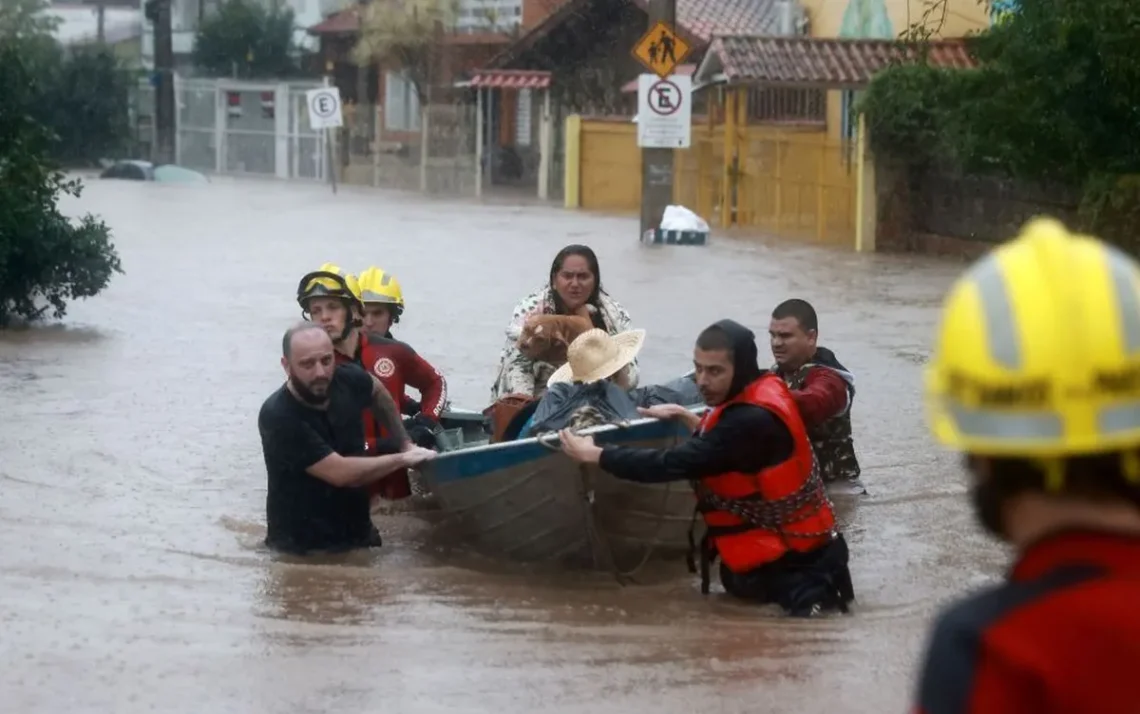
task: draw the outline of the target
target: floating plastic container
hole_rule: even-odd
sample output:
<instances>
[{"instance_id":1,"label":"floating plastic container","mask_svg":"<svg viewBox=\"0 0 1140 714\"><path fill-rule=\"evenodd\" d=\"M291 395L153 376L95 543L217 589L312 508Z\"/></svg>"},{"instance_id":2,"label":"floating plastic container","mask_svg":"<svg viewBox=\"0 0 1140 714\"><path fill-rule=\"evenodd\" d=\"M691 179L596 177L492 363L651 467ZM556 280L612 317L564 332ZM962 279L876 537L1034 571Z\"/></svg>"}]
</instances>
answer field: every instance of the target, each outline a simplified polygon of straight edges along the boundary
<instances>
[{"instance_id":1,"label":"floating plastic container","mask_svg":"<svg viewBox=\"0 0 1140 714\"><path fill-rule=\"evenodd\" d=\"M642 243L653 245L686 245L700 246L708 244L710 231L680 230L658 229L646 231L642 237Z\"/></svg>"}]
</instances>

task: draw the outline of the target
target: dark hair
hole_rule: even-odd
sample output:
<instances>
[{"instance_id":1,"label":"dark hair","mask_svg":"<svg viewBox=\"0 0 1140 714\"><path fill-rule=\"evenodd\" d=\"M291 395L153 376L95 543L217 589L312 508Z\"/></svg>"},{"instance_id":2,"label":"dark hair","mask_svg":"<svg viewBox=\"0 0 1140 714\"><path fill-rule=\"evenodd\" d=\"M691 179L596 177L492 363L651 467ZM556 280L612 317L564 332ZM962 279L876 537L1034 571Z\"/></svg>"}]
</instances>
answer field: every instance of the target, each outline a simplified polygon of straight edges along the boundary
<instances>
[{"instance_id":1,"label":"dark hair","mask_svg":"<svg viewBox=\"0 0 1140 714\"><path fill-rule=\"evenodd\" d=\"M595 287L586 302L600 309L599 296L603 291L599 263L596 255L592 249L587 246L578 244L572 244L561 249L555 257L552 263L549 276L549 285L558 315L563 313L565 307L555 288L555 278L563 266L566 259L571 256L578 256L584 258L595 278Z\"/></svg>"},{"instance_id":2,"label":"dark hair","mask_svg":"<svg viewBox=\"0 0 1140 714\"><path fill-rule=\"evenodd\" d=\"M735 348L735 344L732 338L726 330L715 324L704 329L697 337L696 344L697 349L704 351L723 351L727 352L730 358L734 357Z\"/></svg>"},{"instance_id":3,"label":"dark hair","mask_svg":"<svg viewBox=\"0 0 1140 714\"><path fill-rule=\"evenodd\" d=\"M1097 502L1116 501L1129 503L1140 509L1140 485L1129 480L1123 466L1126 454L1122 452L1108 452L1065 458L1060 463L1062 478L1058 491L1049 490L1048 476L1044 468L1036 462L1024 458L1008 457L988 457L991 483L994 495L1003 500L1026 492L1049 493L1081 500ZM963 458L967 467L972 469L974 457L967 455ZM1140 459L1140 454L1133 453L1132 458Z\"/></svg>"},{"instance_id":4,"label":"dark hair","mask_svg":"<svg viewBox=\"0 0 1140 714\"><path fill-rule=\"evenodd\" d=\"M285 359L289 359L291 355L293 338L297 334L310 330L318 330L325 334L324 328L315 323L307 321L303 321L294 324L284 332L282 340L282 354Z\"/></svg>"},{"instance_id":5,"label":"dark hair","mask_svg":"<svg viewBox=\"0 0 1140 714\"><path fill-rule=\"evenodd\" d=\"M795 318L799 325L805 332L812 331L818 331L818 320L816 312L810 303L801 299L789 299L779 304L773 311L771 318L776 319Z\"/></svg>"}]
</instances>

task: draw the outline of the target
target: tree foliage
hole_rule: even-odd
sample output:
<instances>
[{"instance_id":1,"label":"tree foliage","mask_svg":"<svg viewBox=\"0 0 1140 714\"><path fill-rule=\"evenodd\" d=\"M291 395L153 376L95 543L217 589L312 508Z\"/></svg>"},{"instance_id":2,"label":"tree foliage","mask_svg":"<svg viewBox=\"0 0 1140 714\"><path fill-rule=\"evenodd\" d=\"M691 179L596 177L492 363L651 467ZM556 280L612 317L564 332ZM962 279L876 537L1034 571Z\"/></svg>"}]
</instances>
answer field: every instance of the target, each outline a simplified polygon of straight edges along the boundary
<instances>
[{"instance_id":1,"label":"tree foliage","mask_svg":"<svg viewBox=\"0 0 1140 714\"><path fill-rule=\"evenodd\" d=\"M948 71L926 66L892 67L875 78L863 102L878 151L905 156L919 148L924 157L947 154L970 170L986 167L1020 178L1057 180L1081 186L1094 173L1134 173L1140 170L1140 136L1133 128L1140 125L1140 3L1130 0L1021 0L1018 11L970 40L970 49L980 64L976 70ZM914 141L914 136L939 137L934 141Z\"/></svg>"},{"instance_id":2,"label":"tree foliage","mask_svg":"<svg viewBox=\"0 0 1140 714\"><path fill-rule=\"evenodd\" d=\"M57 319L65 314L67 301L95 295L107 286L114 272L123 272L107 226L89 214L74 222L60 213L56 204L63 194L80 195L81 183L67 179L51 156L57 152L59 141L52 129L37 118L35 111L49 91L47 83L29 57L29 43L37 44L39 38L21 39L9 36L0 39L0 160L0 327L9 324L13 318L39 319L49 312Z\"/></svg>"},{"instance_id":3,"label":"tree foliage","mask_svg":"<svg viewBox=\"0 0 1140 714\"><path fill-rule=\"evenodd\" d=\"M415 86L422 108L428 105L428 90L434 78L438 63L438 46L443 34L454 28L459 9L457 0L374 0L363 7L360 38L354 50L354 59L363 66L377 61L394 69L401 69Z\"/></svg>"},{"instance_id":4,"label":"tree foliage","mask_svg":"<svg viewBox=\"0 0 1140 714\"><path fill-rule=\"evenodd\" d=\"M874 78L862 101L875 153L922 166L933 162L948 163L966 171L999 174L1036 183L1054 182L1085 190L1082 212L1091 226L1105 234L1134 229L1134 220L1126 227L1118 222L1134 214L1140 194L1136 177L1140 174L1140 39L1140 3L1128 0L1020 0L1018 10L968 41L979 67L969 70L943 70L923 64L891 67ZM1113 215L1113 227L1104 223Z\"/></svg>"},{"instance_id":5,"label":"tree foliage","mask_svg":"<svg viewBox=\"0 0 1140 714\"><path fill-rule=\"evenodd\" d=\"M299 50L294 44L295 17L292 9L286 5L267 4L253 0L226 0L203 20L196 35L193 57L194 64L201 71L217 76L235 76L243 78L282 78L299 73Z\"/></svg>"},{"instance_id":6,"label":"tree foliage","mask_svg":"<svg viewBox=\"0 0 1140 714\"><path fill-rule=\"evenodd\" d=\"M25 69L35 78L35 100L29 104L31 114L60 139L52 144L52 156L66 164L74 165L89 164L100 158L112 156L122 149L129 136L129 93L133 75L124 68L111 50L93 45L65 49L52 36L60 21L48 12L50 5L44 0L1 0L0 5L0 44L19 48Z\"/></svg>"},{"instance_id":7,"label":"tree foliage","mask_svg":"<svg viewBox=\"0 0 1140 714\"><path fill-rule=\"evenodd\" d=\"M60 24L59 18L46 11L50 8L49 0L3 0L0 4L0 39L7 40L40 41L50 37Z\"/></svg>"}]
</instances>

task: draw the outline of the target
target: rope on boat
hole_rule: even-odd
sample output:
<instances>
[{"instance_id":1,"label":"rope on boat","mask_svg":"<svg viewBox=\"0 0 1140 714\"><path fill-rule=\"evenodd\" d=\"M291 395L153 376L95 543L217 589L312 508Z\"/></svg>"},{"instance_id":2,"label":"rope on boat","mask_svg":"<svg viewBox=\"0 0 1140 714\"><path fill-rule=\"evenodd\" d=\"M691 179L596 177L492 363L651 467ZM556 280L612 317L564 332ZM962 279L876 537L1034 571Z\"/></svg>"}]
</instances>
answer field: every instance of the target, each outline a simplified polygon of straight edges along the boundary
<instances>
[{"instance_id":1,"label":"rope on boat","mask_svg":"<svg viewBox=\"0 0 1140 714\"><path fill-rule=\"evenodd\" d=\"M590 495L592 491L588 487L588 469L584 463L579 468L579 489L584 511L587 533L591 543L591 550L595 555L595 567L599 567L597 553L604 553L609 569L618 583L624 587L631 583L637 583L635 576L649 561L656 548L655 544L665 523L669 500L675 482L666 482L657 519L657 527L645 550L643 557L632 569L623 572L618 567L615 551L604 531L596 526L595 510L595 501ZM560 452L561 448L556 439L549 439L556 431L536 437L538 442L551 451ZM622 429L629 428L631 422L627 420L611 423ZM571 432L579 436L579 431L571 427Z\"/></svg>"}]
</instances>

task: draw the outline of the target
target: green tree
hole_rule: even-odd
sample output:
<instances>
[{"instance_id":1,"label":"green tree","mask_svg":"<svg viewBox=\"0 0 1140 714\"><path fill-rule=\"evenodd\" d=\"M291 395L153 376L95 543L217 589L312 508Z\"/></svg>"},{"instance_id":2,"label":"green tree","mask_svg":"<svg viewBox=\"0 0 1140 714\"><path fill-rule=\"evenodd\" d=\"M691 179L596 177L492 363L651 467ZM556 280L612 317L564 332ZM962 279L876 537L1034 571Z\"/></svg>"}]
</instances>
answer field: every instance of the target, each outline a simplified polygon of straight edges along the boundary
<instances>
[{"instance_id":1,"label":"green tree","mask_svg":"<svg viewBox=\"0 0 1140 714\"><path fill-rule=\"evenodd\" d=\"M297 52L294 43L295 18L291 8L274 5L268 8L256 0L226 0L208 15L200 26L196 37L193 58L195 66L204 72L217 76L235 76L245 78L281 78L298 73Z\"/></svg>"},{"instance_id":2,"label":"green tree","mask_svg":"<svg viewBox=\"0 0 1140 714\"><path fill-rule=\"evenodd\" d=\"M114 272L122 272L120 260L112 244L108 226L89 214L75 221L61 214L56 203L63 194L78 196L82 188L78 180L68 180L51 157L58 141L53 132L35 117L32 110L44 95L43 81L33 70L26 53L28 40L0 38L0 156L0 326L8 325L13 319L37 320L50 312L55 319L64 316L68 300L93 296L106 288Z\"/></svg>"},{"instance_id":3,"label":"green tree","mask_svg":"<svg viewBox=\"0 0 1140 714\"><path fill-rule=\"evenodd\" d=\"M3 0L0 4L0 40L29 40L50 37L61 21L49 12L50 4L47 0Z\"/></svg>"},{"instance_id":4,"label":"green tree","mask_svg":"<svg viewBox=\"0 0 1140 714\"><path fill-rule=\"evenodd\" d=\"M422 108L430 102L429 92L439 65L439 46L443 33L453 30L458 13L458 6L456 0L375 0L364 7L360 36L354 51L355 62L363 67L377 61L388 68L402 70L415 87Z\"/></svg>"},{"instance_id":5,"label":"green tree","mask_svg":"<svg viewBox=\"0 0 1140 714\"><path fill-rule=\"evenodd\" d=\"M924 146L947 155L968 170L993 170L1030 180L1055 180L1079 186L1097 173L1134 173L1140 170L1140 138L1133 127L1140 126L1140 5L1132 0L1021 0L1018 11L970 40L971 49L981 64L977 70L949 71L927 67L892 67L874 78L863 104L873 132L879 132L875 149L906 156L917 144L898 139L909 132L907 124L919 116L917 131L940 138Z\"/></svg>"},{"instance_id":6,"label":"green tree","mask_svg":"<svg viewBox=\"0 0 1140 714\"><path fill-rule=\"evenodd\" d=\"M128 111L131 76L110 49L93 45L65 49L52 37L59 24L46 0L0 0L0 43L19 46L26 70L36 78L36 100L29 103L31 114L61 139L52 146L53 157L72 165L87 164L120 151L129 135Z\"/></svg>"},{"instance_id":7,"label":"green tree","mask_svg":"<svg viewBox=\"0 0 1140 714\"><path fill-rule=\"evenodd\" d=\"M53 154L67 165L90 165L100 158L115 157L124 147L130 135L129 99L131 82L138 81L109 48L87 45L68 52L62 56L50 83L37 104L36 115L55 132L59 140Z\"/></svg>"}]
</instances>

